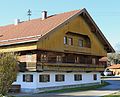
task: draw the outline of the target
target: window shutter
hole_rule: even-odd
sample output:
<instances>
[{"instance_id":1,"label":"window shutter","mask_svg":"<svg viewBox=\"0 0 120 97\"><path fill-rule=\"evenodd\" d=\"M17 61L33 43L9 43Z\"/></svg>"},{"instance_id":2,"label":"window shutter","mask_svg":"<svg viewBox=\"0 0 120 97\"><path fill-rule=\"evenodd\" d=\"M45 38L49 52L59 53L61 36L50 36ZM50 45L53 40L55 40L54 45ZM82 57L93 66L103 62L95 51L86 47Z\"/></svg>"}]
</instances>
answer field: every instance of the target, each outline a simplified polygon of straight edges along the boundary
<instances>
[{"instance_id":1,"label":"window shutter","mask_svg":"<svg viewBox=\"0 0 120 97\"><path fill-rule=\"evenodd\" d=\"M25 75L23 75L23 82L25 82Z\"/></svg>"},{"instance_id":2,"label":"window shutter","mask_svg":"<svg viewBox=\"0 0 120 97\"><path fill-rule=\"evenodd\" d=\"M30 82L33 82L33 75L30 75Z\"/></svg>"}]
</instances>

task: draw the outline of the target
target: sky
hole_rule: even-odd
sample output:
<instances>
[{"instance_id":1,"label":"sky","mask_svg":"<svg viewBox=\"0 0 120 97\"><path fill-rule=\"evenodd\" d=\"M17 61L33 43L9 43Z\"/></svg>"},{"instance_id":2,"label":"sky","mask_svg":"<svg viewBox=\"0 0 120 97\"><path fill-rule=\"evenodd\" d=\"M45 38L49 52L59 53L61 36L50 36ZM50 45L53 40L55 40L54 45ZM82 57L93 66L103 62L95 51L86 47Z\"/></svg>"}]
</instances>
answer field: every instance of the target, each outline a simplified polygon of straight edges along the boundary
<instances>
[{"instance_id":1,"label":"sky","mask_svg":"<svg viewBox=\"0 0 120 97\"><path fill-rule=\"evenodd\" d=\"M92 17L95 22L101 30L107 39L113 47L115 49L120 49L120 38L119 40L120 34L120 0L1 0L0 5L0 26L8 25L9 24L13 24L15 19L21 19L19 20L24 21L28 20L27 12L30 8L32 12L31 19L38 18L42 17L41 16L41 12L45 10L48 11L48 15L50 15L64 12L86 8L89 13Z\"/></svg>"}]
</instances>

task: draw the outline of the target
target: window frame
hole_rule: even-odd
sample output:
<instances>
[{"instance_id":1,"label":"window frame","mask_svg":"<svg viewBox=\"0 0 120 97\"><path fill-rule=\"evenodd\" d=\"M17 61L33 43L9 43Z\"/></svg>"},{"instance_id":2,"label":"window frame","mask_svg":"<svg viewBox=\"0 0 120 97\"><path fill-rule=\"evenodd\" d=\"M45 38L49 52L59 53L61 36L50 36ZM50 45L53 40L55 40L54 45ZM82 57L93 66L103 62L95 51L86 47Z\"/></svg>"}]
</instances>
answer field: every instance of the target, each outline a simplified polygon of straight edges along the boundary
<instances>
[{"instance_id":1,"label":"window frame","mask_svg":"<svg viewBox=\"0 0 120 97\"><path fill-rule=\"evenodd\" d=\"M48 58L47 60L47 54L43 53L40 55L40 58L41 62L47 62Z\"/></svg>"},{"instance_id":2,"label":"window frame","mask_svg":"<svg viewBox=\"0 0 120 97\"><path fill-rule=\"evenodd\" d=\"M80 57L79 56L75 56L75 63L80 63Z\"/></svg>"},{"instance_id":3,"label":"window frame","mask_svg":"<svg viewBox=\"0 0 120 97\"><path fill-rule=\"evenodd\" d=\"M78 42L79 47L84 47L83 43L83 39L80 39L79 37Z\"/></svg>"},{"instance_id":4,"label":"window frame","mask_svg":"<svg viewBox=\"0 0 120 97\"><path fill-rule=\"evenodd\" d=\"M97 74L93 74L93 80L96 81L97 79Z\"/></svg>"},{"instance_id":5,"label":"window frame","mask_svg":"<svg viewBox=\"0 0 120 97\"><path fill-rule=\"evenodd\" d=\"M92 64L96 64L96 58L92 58Z\"/></svg>"},{"instance_id":6,"label":"window frame","mask_svg":"<svg viewBox=\"0 0 120 97\"><path fill-rule=\"evenodd\" d=\"M39 77L39 82L50 82L50 75L48 74L40 74Z\"/></svg>"},{"instance_id":7,"label":"window frame","mask_svg":"<svg viewBox=\"0 0 120 97\"><path fill-rule=\"evenodd\" d=\"M64 82L65 80L65 75L63 74L56 74L55 77L55 82Z\"/></svg>"},{"instance_id":8,"label":"window frame","mask_svg":"<svg viewBox=\"0 0 120 97\"><path fill-rule=\"evenodd\" d=\"M82 81L83 77L82 74L74 74L74 81Z\"/></svg>"},{"instance_id":9,"label":"window frame","mask_svg":"<svg viewBox=\"0 0 120 97\"><path fill-rule=\"evenodd\" d=\"M73 38L72 37L68 37L68 45L73 45Z\"/></svg>"},{"instance_id":10,"label":"window frame","mask_svg":"<svg viewBox=\"0 0 120 97\"><path fill-rule=\"evenodd\" d=\"M64 43L65 45L68 44L67 36L64 36Z\"/></svg>"},{"instance_id":11,"label":"window frame","mask_svg":"<svg viewBox=\"0 0 120 97\"><path fill-rule=\"evenodd\" d=\"M33 74L23 74L23 82L33 82Z\"/></svg>"},{"instance_id":12,"label":"window frame","mask_svg":"<svg viewBox=\"0 0 120 97\"><path fill-rule=\"evenodd\" d=\"M62 56L58 55L56 57L56 62L61 63L62 61Z\"/></svg>"}]
</instances>

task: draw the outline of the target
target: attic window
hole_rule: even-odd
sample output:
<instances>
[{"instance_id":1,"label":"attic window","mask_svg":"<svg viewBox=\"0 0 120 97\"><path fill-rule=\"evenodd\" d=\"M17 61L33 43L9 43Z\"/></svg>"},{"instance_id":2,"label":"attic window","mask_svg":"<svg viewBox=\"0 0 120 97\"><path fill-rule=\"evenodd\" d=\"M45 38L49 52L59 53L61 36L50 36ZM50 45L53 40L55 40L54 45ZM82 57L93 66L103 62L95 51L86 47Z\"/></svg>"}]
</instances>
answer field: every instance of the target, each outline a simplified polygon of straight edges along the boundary
<instances>
[{"instance_id":1,"label":"attic window","mask_svg":"<svg viewBox=\"0 0 120 97\"><path fill-rule=\"evenodd\" d=\"M69 45L73 45L73 38L69 37L68 39L68 43Z\"/></svg>"},{"instance_id":2,"label":"attic window","mask_svg":"<svg viewBox=\"0 0 120 97\"><path fill-rule=\"evenodd\" d=\"M80 39L78 41L79 46L82 47L83 47L83 41L84 40Z\"/></svg>"},{"instance_id":3,"label":"attic window","mask_svg":"<svg viewBox=\"0 0 120 97\"><path fill-rule=\"evenodd\" d=\"M65 35L64 40L64 44L67 44L67 37Z\"/></svg>"}]
</instances>

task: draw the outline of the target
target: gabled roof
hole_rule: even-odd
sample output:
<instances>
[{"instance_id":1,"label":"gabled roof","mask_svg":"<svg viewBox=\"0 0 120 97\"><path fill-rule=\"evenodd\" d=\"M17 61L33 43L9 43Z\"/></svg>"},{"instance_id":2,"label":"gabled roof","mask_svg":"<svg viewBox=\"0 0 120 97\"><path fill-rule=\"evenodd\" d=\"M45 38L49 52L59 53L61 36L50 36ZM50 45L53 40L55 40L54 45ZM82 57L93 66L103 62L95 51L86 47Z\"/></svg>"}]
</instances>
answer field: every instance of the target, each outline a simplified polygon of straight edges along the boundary
<instances>
[{"instance_id":1,"label":"gabled roof","mask_svg":"<svg viewBox=\"0 0 120 97\"><path fill-rule=\"evenodd\" d=\"M107 62L108 60L108 58L107 57L103 57L98 60L102 62Z\"/></svg>"},{"instance_id":2,"label":"gabled roof","mask_svg":"<svg viewBox=\"0 0 120 97\"><path fill-rule=\"evenodd\" d=\"M102 33L97 26L90 16L86 10L87 9L83 9L81 10L77 10L64 13L54 15L47 17L47 19L42 20L41 18L32 20L30 21L23 22L17 25L12 25L4 26L0 27L0 46L4 46L8 45L24 43L37 41L42 38L47 37L45 36L53 32L59 28L65 25L65 24L73 19L78 16L81 15L86 18L86 19L89 25L90 22L90 26L92 23L92 28L93 26L96 30L97 28L96 36L97 34L99 39L100 37L100 41L106 45L107 49L109 49L108 53L109 52L114 52L114 50Z\"/></svg>"},{"instance_id":3,"label":"gabled roof","mask_svg":"<svg viewBox=\"0 0 120 97\"><path fill-rule=\"evenodd\" d=\"M120 64L114 64L108 67L106 68L113 69L120 69Z\"/></svg>"},{"instance_id":4,"label":"gabled roof","mask_svg":"<svg viewBox=\"0 0 120 97\"><path fill-rule=\"evenodd\" d=\"M41 37L48 33L49 32L53 29L54 29L59 25L65 21L79 12L80 12L80 10L77 10L73 11L64 13L51 16L47 17L47 19L43 20L40 19L42 18L31 20L32 21L27 21L19 24L15 26L16 25L11 25L0 27L0 45L3 46L1 45L15 44L19 42L24 42L27 38L28 42L30 40L37 40Z\"/></svg>"}]
</instances>

